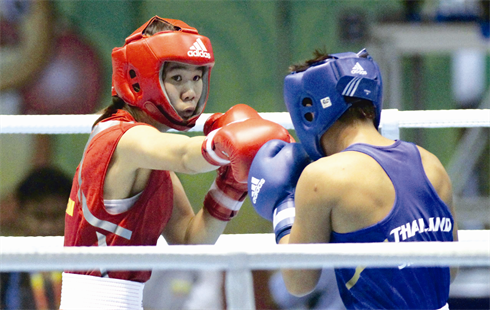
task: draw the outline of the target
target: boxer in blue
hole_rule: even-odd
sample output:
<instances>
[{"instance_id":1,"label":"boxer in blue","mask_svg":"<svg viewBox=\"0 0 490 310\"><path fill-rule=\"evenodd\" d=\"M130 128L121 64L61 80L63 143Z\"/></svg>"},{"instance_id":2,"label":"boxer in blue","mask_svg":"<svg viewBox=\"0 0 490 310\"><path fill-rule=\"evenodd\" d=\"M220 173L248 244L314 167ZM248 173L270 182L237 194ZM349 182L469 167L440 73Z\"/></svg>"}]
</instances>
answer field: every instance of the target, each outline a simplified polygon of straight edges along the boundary
<instances>
[{"instance_id":1,"label":"boxer in blue","mask_svg":"<svg viewBox=\"0 0 490 310\"><path fill-rule=\"evenodd\" d=\"M452 199L451 182L443 166L436 156L415 144L399 140L394 141L382 136L378 131L382 107L382 82L380 69L365 49L358 53L327 54L316 52L315 58L291 68L291 73L285 78L284 99L301 144L273 140L265 144L254 158L249 175L249 189L253 206L261 216L273 222L276 240L279 244L316 243L405 242L457 241L457 227ZM401 265L393 268L376 268L364 267L335 269L337 284L346 309L449 309L447 304L451 279L455 276L457 268ZM301 296L313 291L319 279L322 270L296 270L282 270L286 286L292 294Z\"/></svg>"}]
</instances>

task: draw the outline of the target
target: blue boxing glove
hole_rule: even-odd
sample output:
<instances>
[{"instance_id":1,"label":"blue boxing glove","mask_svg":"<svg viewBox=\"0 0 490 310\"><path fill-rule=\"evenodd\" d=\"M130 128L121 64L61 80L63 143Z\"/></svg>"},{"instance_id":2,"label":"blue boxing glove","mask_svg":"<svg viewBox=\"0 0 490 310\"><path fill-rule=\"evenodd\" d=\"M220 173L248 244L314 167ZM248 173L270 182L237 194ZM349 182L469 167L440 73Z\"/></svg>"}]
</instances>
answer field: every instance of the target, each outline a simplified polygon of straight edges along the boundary
<instances>
[{"instance_id":1,"label":"blue boxing glove","mask_svg":"<svg viewBox=\"0 0 490 310\"><path fill-rule=\"evenodd\" d=\"M257 153L250 167L248 181L248 189L252 204L259 215L273 223L277 243L284 236L289 234L294 221L295 214L294 195L297 182L303 170L311 161L301 144L297 143L288 143L281 140L271 140L264 144Z\"/></svg>"}]
</instances>

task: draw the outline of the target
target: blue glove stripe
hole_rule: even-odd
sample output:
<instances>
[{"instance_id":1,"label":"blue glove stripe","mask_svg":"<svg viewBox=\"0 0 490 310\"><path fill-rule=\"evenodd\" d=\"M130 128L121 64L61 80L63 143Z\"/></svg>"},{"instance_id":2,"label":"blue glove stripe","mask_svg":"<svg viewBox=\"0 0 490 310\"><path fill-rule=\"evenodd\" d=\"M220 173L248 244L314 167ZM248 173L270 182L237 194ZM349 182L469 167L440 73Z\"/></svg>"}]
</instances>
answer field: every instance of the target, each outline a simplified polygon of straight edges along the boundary
<instances>
[{"instance_id":1,"label":"blue glove stripe","mask_svg":"<svg viewBox=\"0 0 490 310\"><path fill-rule=\"evenodd\" d=\"M291 232L291 227L293 226L290 226L286 228L280 232L279 232L275 234L276 236L276 244L278 244L281 239L285 236L290 234Z\"/></svg>"},{"instance_id":2,"label":"blue glove stripe","mask_svg":"<svg viewBox=\"0 0 490 310\"><path fill-rule=\"evenodd\" d=\"M294 197L288 197L286 200L282 201L280 205L275 208L273 214L273 227L275 228L283 219L292 217L293 219L295 215L295 212Z\"/></svg>"},{"instance_id":3,"label":"blue glove stripe","mask_svg":"<svg viewBox=\"0 0 490 310\"><path fill-rule=\"evenodd\" d=\"M274 229L275 232L284 229L285 226L292 226L294 222L295 217L289 217L291 218L286 218L279 222L278 225L275 226Z\"/></svg>"},{"instance_id":4,"label":"blue glove stripe","mask_svg":"<svg viewBox=\"0 0 490 310\"><path fill-rule=\"evenodd\" d=\"M284 220L291 218L294 220L295 214L295 209L293 208L288 208L288 209L277 211L277 208L273 216L273 225L274 229Z\"/></svg>"},{"instance_id":5,"label":"blue glove stripe","mask_svg":"<svg viewBox=\"0 0 490 310\"><path fill-rule=\"evenodd\" d=\"M276 236L276 244L284 236L290 233L292 226L294 222L295 214L294 197L288 197L288 199L282 202L274 211L273 218L273 222L274 232Z\"/></svg>"},{"instance_id":6,"label":"blue glove stripe","mask_svg":"<svg viewBox=\"0 0 490 310\"><path fill-rule=\"evenodd\" d=\"M276 236L276 242L278 242L282 236L286 235L285 231L289 232L286 234L289 234L291 229L294 222L294 217L292 218L288 218L282 221L275 227L274 232Z\"/></svg>"}]
</instances>

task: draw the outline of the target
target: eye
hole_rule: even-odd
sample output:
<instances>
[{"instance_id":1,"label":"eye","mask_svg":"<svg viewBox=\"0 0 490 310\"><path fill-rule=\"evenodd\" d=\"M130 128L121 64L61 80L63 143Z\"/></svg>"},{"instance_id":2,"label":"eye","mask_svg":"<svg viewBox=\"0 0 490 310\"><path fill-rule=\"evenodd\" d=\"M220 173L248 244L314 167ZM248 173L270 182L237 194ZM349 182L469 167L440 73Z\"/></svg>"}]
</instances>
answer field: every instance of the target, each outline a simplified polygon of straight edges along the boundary
<instances>
[{"instance_id":1,"label":"eye","mask_svg":"<svg viewBox=\"0 0 490 310\"><path fill-rule=\"evenodd\" d=\"M177 82L183 81L182 80L182 76L180 75L175 75L171 77L171 79Z\"/></svg>"},{"instance_id":2,"label":"eye","mask_svg":"<svg viewBox=\"0 0 490 310\"><path fill-rule=\"evenodd\" d=\"M197 81L196 82L200 80L201 80L202 76L201 78L201 75L196 75L195 77L194 75L193 81Z\"/></svg>"}]
</instances>

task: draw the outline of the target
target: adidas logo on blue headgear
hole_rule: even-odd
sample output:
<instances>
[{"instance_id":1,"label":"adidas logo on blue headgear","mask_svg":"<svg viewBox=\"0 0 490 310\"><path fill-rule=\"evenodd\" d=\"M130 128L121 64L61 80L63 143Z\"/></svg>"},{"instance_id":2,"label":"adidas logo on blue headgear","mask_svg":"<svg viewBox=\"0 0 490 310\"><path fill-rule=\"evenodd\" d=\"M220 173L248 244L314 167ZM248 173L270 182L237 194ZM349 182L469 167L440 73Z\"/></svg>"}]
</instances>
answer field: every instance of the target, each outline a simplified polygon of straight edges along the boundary
<instances>
[{"instance_id":1,"label":"adidas logo on blue headgear","mask_svg":"<svg viewBox=\"0 0 490 310\"><path fill-rule=\"evenodd\" d=\"M304 71L292 73L285 77L284 88L284 99L298 137L310 157L315 160L325 156L320 144L321 137L340 117L352 105L345 101L344 97L353 97L368 100L372 102L376 110L375 125L378 129L382 107L382 80L380 71L378 66L364 48L358 53L349 52L329 55L333 57L314 64Z\"/></svg>"}]
</instances>

